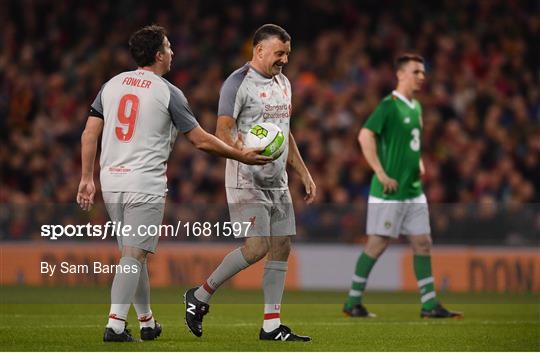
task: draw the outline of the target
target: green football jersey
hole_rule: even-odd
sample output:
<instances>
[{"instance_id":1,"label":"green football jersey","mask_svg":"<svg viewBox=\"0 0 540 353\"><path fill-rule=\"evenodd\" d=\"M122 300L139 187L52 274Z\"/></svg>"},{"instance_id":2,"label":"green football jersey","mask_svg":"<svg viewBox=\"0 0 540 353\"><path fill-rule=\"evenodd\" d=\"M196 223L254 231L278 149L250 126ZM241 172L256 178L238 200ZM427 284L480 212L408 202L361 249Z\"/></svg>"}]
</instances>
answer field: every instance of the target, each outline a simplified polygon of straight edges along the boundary
<instances>
[{"instance_id":1,"label":"green football jersey","mask_svg":"<svg viewBox=\"0 0 540 353\"><path fill-rule=\"evenodd\" d=\"M421 144L420 140L422 127L421 118L421 107L417 100L409 101L395 91L390 95L384 98L367 120L364 127L374 132L376 136L378 157L387 175L399 182L397 191L387 194L383 192L383 187L375 175L373 175L370 190L370 195L387 200L404 200L416 197L423 193L420 177L420 172Z\"/></svg>"}]
</instances>

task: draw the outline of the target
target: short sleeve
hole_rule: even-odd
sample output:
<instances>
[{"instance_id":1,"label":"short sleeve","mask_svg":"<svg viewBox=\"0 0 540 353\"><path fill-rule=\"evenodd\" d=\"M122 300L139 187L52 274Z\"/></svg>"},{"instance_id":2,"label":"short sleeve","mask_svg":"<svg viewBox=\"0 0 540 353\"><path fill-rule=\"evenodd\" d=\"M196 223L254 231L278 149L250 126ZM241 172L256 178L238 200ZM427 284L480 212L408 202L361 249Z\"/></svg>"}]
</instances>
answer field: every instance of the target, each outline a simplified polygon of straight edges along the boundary
<instances>
[{"instance_id":1,"label":"short sleeve","mask_svg":"<svg viewBox=\"0 0 540 353\"><path fill-rule=\"evenodd\" d=\"M372 131L377 134L380 134L384 128L389 115L389 111L391 107L388 101L382 101L377 107L374 112L370 115L368 119L364 125L364 127Z\"/></svg>"},{"instance_id":2,"label":"short sleeve","mask_svg":"<svg viewBox=\"0 0 540 353\"><path fill-rule=\"evenodd\" d=\"M171 85L169 86L171 95L168 108L174 125L180 132L184 133L188 132L199 125L194 115L189 106L187 99L184 95L181 90L176 87Z\"/></svg>"},{"instance_id":3,"label":"short sleeve","mask_svg":"<svg viewBox=\"0 0 540 353\"><path fill-rule=\"evenodd\" d=\"M95 98L90 108L90 114L91 116L95 116L103 119L104 118L103 111L102 98L101 98L103 90L105 85L103 85L98 93Z\"/></svg>"},{"instance_id":4,"label":"short sleeve","mask_svg":"<svg viewBox=\"0 0 540 353\"><path fill-rule=\"evenodd\" d=\"M231 74L227 79L226 79L221 88L220 93L218 108L218 116L229 116L235 119L237 118L239 113L242 97L239 96L240 92L240 87L247 73L248 69L247 65Z\"/></svg>"}]
</instances>

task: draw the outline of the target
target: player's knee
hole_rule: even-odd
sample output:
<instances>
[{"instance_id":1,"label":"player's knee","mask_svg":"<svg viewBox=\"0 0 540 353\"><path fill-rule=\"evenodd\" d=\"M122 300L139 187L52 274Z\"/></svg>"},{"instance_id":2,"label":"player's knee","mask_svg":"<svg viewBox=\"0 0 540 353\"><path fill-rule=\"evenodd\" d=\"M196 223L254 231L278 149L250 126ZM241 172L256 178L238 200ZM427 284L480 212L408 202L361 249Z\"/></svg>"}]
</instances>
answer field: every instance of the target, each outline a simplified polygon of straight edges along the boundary
<instances>
[{"instance_id":1,"label":"player's knee","mask_svg":"<svg viewBox=\"0 0 540 353\"><path fill-rule=\"evenodd\" d=\"M269 256L269 260L282 261L286 261L290 253L291 245L290 237L272 237L270 243Z\"/></svg>"},{"instance_id":2,"label":"player's knee","mask_svg":"<svg viewBox=\"0 0 540 353\"><path fill-rule=\"evenodd\" d=\"M242 253L246 261L250 264L252 264L257 262L264 257L265 257L269 249L269 245L266 239L261 237L256 238L252 238L251 237L252 241L247 241L242 248Z\"/></svg>"},{"instance_id":3,"label":"player's knee","mask_svg":"<svg viewBox=\"0 0 540 353\"><path fill-rule=\"evenodd\" d=\"M144 250L137 248L126 246L125 245L122 252L122 256L126 257L130 257L134 258L141 263L141 264L146 262L146 259L148 252Z\"/></svg>"},{"instance_id":4,"label":"player's knee","mask_svg":"<svg viewBox=\"0 0 540 353\"><path fill-rule=\"evenodd\" d=\"M257 262L266 256L268 252L268 247L262 247L254 249L249 253L249 254L246 260L249 264L252 264Z\"/></svg>"},{"instance_id":5,"label":"player's knee","mask_svg":"<svg viewBox=\"0 0 540 353\"><path fill-rule=\"evenodd\" d=\"M366 244L364 252L369 256L373 258L378 258L386 249L389 243L389 238L380 236L370 236L369 235L367 244Z\"/></svg>"}]
</instances>

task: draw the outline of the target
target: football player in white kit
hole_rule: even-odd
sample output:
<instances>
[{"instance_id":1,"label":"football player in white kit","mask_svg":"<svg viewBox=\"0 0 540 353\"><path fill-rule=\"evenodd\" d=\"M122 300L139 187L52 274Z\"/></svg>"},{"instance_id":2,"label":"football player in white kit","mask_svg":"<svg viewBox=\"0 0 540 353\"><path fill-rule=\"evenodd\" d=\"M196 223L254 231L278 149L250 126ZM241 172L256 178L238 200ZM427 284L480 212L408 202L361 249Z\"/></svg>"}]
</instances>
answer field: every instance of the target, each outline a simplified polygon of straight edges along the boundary
<instances>
[{"instance_id":1,"label":"football player in white kit","mask_svg":"<svg viewBox=\"0 0 540 353\"><path fill-rule=\"evenodd\" d=\"M126 319L132 302L139 318L141 339L151 341L161 334L161 326L154 320L150 305L149 279L146 262L147 254L155 252L158 236L149 236L142 232L138 235L139 226L159 226L162 222L165 202L167 161L178 130L198 149L224 157L238 160L246 164L265 164L273 159L259 155L258 150L248 149L241 150L227 144L202 129L195 118L182 91L162 77L170 68L173 53L164 28L156 25L145 27L134 33L129 40L130 51L138 66L137 70L120 73L104 84L91 106L90 115L81 139L82 151L82 176L77 195L77 203L87 211L94 203L95 187L93 180L94 164L99 136L103 133L100 160L100 178L104 202L111 219L131 227L131 235L117 237L122 254L118 267L130 271L116 271L111 291L111 306L108 322L103 336L104 341L135 341L126 327Z\"/></svg>"},{"instance_id":2,"label":"football player in white kit","mask_svg":"<svg viewBox=\"0 0 540 353\"><path fill-rule=\"evenodd\" d=\"M277 25L267 24L259 28L253 36L253 59L231 74L223 84L220 94L216 135L231 146L238 136L245 137L256 123L269 122L279 125L286 139L286 149L276 160L263 166L250 166L228 159L226 167L226 192L232 222L251 222L248 237L243 246L229 253L205 282L199 287L190 289L185 293L186 323L193 334L201 337L203 316L208 312L210 298L221 284L237 273L268 255L263 278L264 304L264 320L259 335L260 340L297 341L309 341L310 337L294 334L289 327L281 324L280 312L292 236L296 233L294 212L288 186L286 167L287 163L300 175L306 191L306 202L312 202L316 194L316 188L312 178L303 161L290 130L291 106L291 88L289 80L281 71L287 62L291 49L291 38L285 30Z\"/></svg>"}]
</instances>

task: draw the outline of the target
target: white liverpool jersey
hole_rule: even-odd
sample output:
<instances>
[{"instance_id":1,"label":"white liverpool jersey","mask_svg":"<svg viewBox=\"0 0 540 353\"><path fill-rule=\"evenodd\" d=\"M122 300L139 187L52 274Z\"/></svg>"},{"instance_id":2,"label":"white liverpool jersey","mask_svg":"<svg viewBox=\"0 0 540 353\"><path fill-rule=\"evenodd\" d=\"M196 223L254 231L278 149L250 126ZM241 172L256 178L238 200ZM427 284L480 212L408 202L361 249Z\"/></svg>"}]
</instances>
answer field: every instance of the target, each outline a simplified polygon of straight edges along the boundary
<instances>
[{"instance_id":1,"label":"white liverpool jersey","mask_svg":"<svg viewBox=\"0 0 540 353\"><path fill-rule=\"evenodd\" d=\"M239 188L246 188L283 190L288 188L288 179L286 169L288 153L289 135L291 112L291 88L289 80L281 73L272 77L267 77L258 72L248 63L231 74L223 84L220 94L218 116L228 116L236 119L236 133L242 135L246 142L246 137L251 127L258 123L267 122L273 123L280 127L285 137L285 150L276 160L264 165L247 165L234 160L228 159L226 165L226 187Z\"/></svg>"},{"instance_id":2,"label":"white liverpool jersey","mask_svg":"<svg viewBox=\"0 0 540 353\"><path fill-rule=\"evenodd\" d=\"M163 78L150 71L140 69L119 74L103 85L92 105L91 115L103 118L104 122L100 160L101 171L100 176L102 191L115 192L136 192L159 195L163 195L167 192L166 181L167 161L178 131L185 133L198 126L197 122L182 91Z\"/></svg>"}]
</instances>

